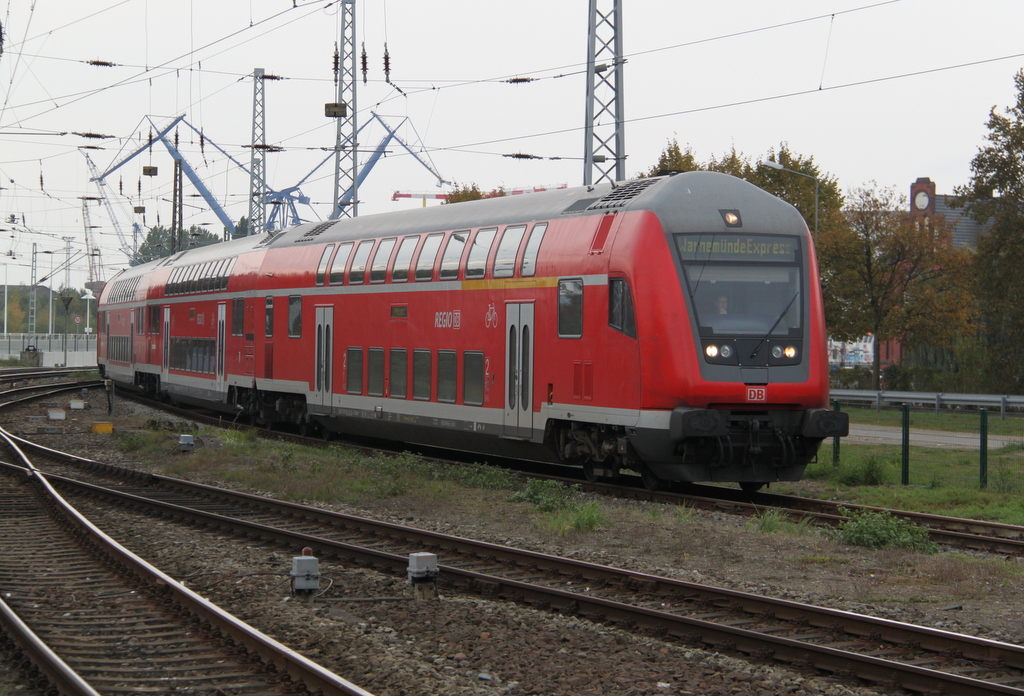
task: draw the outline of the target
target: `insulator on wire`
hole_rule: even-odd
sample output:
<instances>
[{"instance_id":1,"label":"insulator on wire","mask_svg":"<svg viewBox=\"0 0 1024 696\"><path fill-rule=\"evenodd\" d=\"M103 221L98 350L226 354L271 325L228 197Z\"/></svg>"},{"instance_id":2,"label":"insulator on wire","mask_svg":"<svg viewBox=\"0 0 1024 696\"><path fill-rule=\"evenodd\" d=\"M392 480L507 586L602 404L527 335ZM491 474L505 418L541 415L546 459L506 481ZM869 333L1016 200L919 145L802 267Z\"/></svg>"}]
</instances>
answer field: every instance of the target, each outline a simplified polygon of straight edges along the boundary
<instances>
[{"instance_id":1,"label":"insulator on wire","mask_svg":"<svg viewBox=\"0 0 1024 696\"><path fill-rule=\"evenodd\" d=\"M390 84L390 58L388 48L385 42L384 53L384 67L385 81Z\"/></svg>"},{"instance_id":2,"label":"insulator on wire","mask_svg":"<svg viewBox=\"0 0 1024 696\"><path fill-rule=\"evenodd\" d=\"M177 128L176 127L174 134L174 143L175 149L178 149L179 145L179 133Z\"/></svg>"},{"instance_id":3,"label":"insulator on wire","mask_svg":"<svg viewBox=\"0 0 1024 696\"><path fill-rule=\"evenodd\" d=\"M148 148L151 152L152 151L153 141L153 133L151 128L150 128L148 136Z\"/></svg>"},{"instance_id":4,"label":"insulator on wire","mask_svg":"<svg viewBox=\"0 0 1024 696\"><path fill-rule=\"evenodd\" d=\"M141 178L139 178L138 181L138 196L141 201L142 193Z\"/></svg>"},{"instance_id":5,"label":"insulator on wire","mask_svg":"<svg viewBox=\"0 0 1024 696\"><path fill-rule=\"evenodd\" d=\"M367 53L365 47L365 42L362 43L361 58L361 68L363 79L364 85L367 84L368 66L368 60Z\"/></svg>"},{"instance_id":6,"label":"insulator on wire","mask_svg":"<svg viewBox=\"0 0 1024 696\"><path fill-rule=\"evenodd\" d=\"M204 135L201 130L199 134L200 139L199 141L201 154L205 157L205 152L204 147L205 143L205 139Z\"/></svg>"},{"instance_id":7,"label":"insulator on wire","mask_svg":"<svg viewBox=\"0 0 1024 696\"><path fill-rule=\"evenodd\" d=\"M337 86L339 80L340 68L340 55L338 45L336 42L335 46L335 50L333 56L333 68L334 82Z\"/></svg>"},{"instance_id":8,"label":"insulator on wire","mask_svg":"<svg viewBox=\"0 0 1024 696\"><path fill-rule=\"evenodd\" d=\"M41 170L39 179L40 183L40 190L42 191L46 190L44 188L44 183L43 174Z\"/></svg>"},{"instance_id":9,"label":"insulator on wire","mask_svg":"<svg viewBox=\"0 0 1024 696\"><path fill-rule=\"evenodd\" d=\"M119 177L119 195L123 195L123 178Z\"/></svg>"}]
</instances>

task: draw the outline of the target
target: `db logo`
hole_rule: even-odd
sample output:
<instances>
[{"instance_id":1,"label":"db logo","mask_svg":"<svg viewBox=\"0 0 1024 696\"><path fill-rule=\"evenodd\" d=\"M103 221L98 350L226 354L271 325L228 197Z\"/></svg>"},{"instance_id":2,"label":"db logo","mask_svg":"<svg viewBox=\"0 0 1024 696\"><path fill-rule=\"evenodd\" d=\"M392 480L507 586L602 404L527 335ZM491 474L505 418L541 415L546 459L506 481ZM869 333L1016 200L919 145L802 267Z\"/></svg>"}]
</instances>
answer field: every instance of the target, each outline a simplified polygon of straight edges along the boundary
<instances>
[{"instance_id":1,"label":"db logo","mask_svg":"<svg viewBox=\"0 0 1024 696\"><path fill-rule=\"evenodd\" d=\"M747 402L763 402L767 400L767 391L766 387L747 387Z\"/></svg>"}]
</instances>

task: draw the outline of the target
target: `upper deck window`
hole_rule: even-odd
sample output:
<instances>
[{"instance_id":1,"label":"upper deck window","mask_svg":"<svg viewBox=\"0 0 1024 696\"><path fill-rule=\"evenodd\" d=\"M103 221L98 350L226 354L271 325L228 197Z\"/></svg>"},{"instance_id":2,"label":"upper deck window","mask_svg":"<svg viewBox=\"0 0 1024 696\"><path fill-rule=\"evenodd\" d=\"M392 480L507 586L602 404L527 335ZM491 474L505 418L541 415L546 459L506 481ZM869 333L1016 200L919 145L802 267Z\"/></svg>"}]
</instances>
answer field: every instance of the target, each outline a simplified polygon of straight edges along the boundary
<instances>
[{"instance_id":1,"label":"upper deck window","mask_svg":"<svg viewBox=\"0 0 1024 696\"><path fill-rule=\"evenodd\" d=\"M480 229L476 234L472 245L467 263L466 274L466 279L481 278L485 276L487 260L491 246L496 234L497 228L487 228L485 229Z\"/></svg>"},{"instance_id":2,"label":"upper deck window","mask_svg":"<svg viewBox=\"0 0 1024 696\"><path fill-rule=\"evenodd\" d=\"M316 273L315 284L319 286L324 284L332 252L334 248L334 244L329 244L324 249L319 262Z\"/></svg>"},{"instance_id":3,"label":"upper deck window","mask_svg":"<svg viewBox=\"0 0 1024 696\"><path fill-rule=\"evenodd\" d=\"M469 234L469 230L453 232L450 236L442 258L440 272L439 276L440 280L453 280L458 279L461 261Z\"/></svg>"},{"instance_id":4,"label":"upper deck window","mask_svg":"<svg viewBox=\"0 0 1024 696\"><path fill-rule=\"evenodd\" d=\"M503 234L494 260L493 277L498 278L514 276L516 259L521 241L526 229L526 225L507 226Z\"/></svg>"},{"instance_id":5,"label":"upper deck window","mask_svg":"<svg viewBox=\"0 0 1024 696\"><path fill-rule=\"evenodd\" d=\"M331 266L329 276L329 284L334 285L338 285L343 284L345 272L349 257L354 244L351 242L340 244Z\"/></svg>"},{"instance_id":6,"label":"upper deck window","mask_svg":"<svg viewBox=\"0 0 1024 696\"><path fill-rule=\"evenodd\" d=\"M426 239L420 252L418 261L416 265L415 278L416 281L428 281L433 279L433 273L436 259L444 234L431 234Z\"/></svg>"},{"instance_id":7,"label":"upper deck window","mask_svg":"<svg viewBox=\"0 0 1024 696\"><path fill-rule=\"evenodd\" d=\"M523 257L521 272L522 277L530 277L535 275L537 260L541 244L548 224L546 223L537 223L532 230Z\"/></svg>"},{"instance_id":8,"label":"upper deck window","mask_svg":"<svg viewBox=\"0 0 1024 696\"><path fill-rule=\"evenodd\" d=\"M392 272L392 283L407 282L409 278L409 272L413 256L420 239L418 236L408 236L403 239L398 251L396 257Z\"/></svg>"},{"instance_id":9,"label":"upper deck window","mask_svg":"<svg viewBox=\"0 0 1024 696\"><path fill-rule=\"evenodd\" d=\"M371 265L370 280L371 283L383 283L386 279L387 267L390 260L391 254L397 242L397 238L388 238L381 241L375 254Z\"/></svg>"},{"instance_id":10,"label":"upper deck window","mask_svg":"<svg viewBox=\"0 0 1024 696\"><path fill-rule=\"evenodd\" d=\"M374 240L368 240L360 243L355 252L349 274L349 284L360 284L364 283L367 264L371 250L374 244Z\"/></svg>"}]
</instances>

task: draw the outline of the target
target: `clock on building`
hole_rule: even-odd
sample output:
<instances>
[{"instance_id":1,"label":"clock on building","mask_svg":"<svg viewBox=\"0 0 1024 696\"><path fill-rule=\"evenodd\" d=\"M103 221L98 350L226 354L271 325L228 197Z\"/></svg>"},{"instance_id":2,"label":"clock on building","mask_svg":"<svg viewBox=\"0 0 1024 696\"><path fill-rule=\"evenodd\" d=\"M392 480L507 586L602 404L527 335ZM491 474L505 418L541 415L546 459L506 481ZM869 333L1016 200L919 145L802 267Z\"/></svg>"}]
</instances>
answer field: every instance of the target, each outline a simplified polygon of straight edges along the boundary
<instances>
[{"instance_id":1,"label":"clock on building","mask_svg":"<svg viewBox=\"0 0 1024 696\"><path fill-rule=\"evenodd\" d=\"M916 209L922 211L928 209L930 202L930 197L927 191L919 190L914 197L914 204Z\"/></svg>"}]
</instances>

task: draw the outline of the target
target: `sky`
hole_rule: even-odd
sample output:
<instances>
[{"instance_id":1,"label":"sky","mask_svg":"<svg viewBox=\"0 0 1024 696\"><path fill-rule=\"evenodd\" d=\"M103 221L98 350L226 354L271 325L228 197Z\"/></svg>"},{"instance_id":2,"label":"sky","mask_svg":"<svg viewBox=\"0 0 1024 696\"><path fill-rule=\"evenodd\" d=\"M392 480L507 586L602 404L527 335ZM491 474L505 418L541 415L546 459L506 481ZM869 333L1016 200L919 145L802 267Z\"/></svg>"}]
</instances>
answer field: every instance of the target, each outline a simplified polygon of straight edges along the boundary
<instances>
[{"instance_id":1,"label":"sky","mask_svg":"<svg viewBox=\"0 0 1024 696\"><path fill-rule=\"evenodd\" d=\"M121 249L131 238L133 224L171 226L173 160L165 147L144 148L150 135L182 114L177 147L233 221L248 214L249 176L234 160L248 167L252 137L254 68L283 79L265 82L266 142L282 149L267 155L266 182L275 191L300 185L312 205L298 207L304 220L326 219L332 206L334 126L322 106L337 99L332 67L340 20L337 3L325 0L6 0L2 9L3 51L0 55L0 255L6 283L28 283L33 243L38 253L36 278L82 288L88 277L82 197L98 197L84 153L103 171L143 149L106 178L108 207L96 201L86 203L95 244L101 249L100 279L109 279L128 262ZM672 138L704 160L736 150L756 162L783 143L839 182L841 190L875 184L905 193L918 177L930 177L942 194L970 181L970 160L985 143L990 110L1002 111L1016 100L1013 77L1024 65L1024 3L1019 0L671 0L624 0L620 27L625 63L623 85L627 177L649 169ZM368 56L367 81L356 84L361 162L386 134L371 117L378 114L420 158L393 142L359 188L360 216L439 203L419 197L392 200L394 192L433 194L448 190L420 160L447 182L513 190L583 183L588 3L584 0L525 0L500 4L486 0L356 0L356 40ZM223 225L186 180L184 222L221 234ZM385 46L390 60L390 85L383 71ZM60 270L71 243L70 271ZM143 176L143 166L157 166L157 176ZM534 78L529 83L508 83L512 77Z\"/></svg>"}]
</instances>

